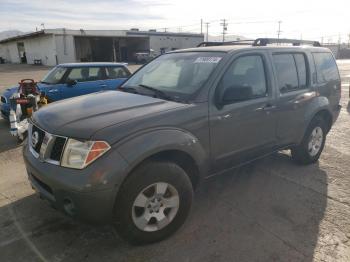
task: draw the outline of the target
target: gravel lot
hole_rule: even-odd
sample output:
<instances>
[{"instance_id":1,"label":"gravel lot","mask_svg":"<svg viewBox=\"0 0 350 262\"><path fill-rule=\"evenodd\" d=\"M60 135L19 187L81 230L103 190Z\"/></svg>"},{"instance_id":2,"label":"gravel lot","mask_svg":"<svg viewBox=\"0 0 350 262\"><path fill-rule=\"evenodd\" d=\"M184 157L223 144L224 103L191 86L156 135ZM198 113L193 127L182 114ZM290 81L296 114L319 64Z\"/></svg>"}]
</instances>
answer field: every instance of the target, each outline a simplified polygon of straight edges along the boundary
<instances>
[{"instance_id":1,"label":"gravel lot","mask_svg":"<svg viewBox=\"0 0 350 262\"><path fill-rule=\"evenodd\" d=\"M306 167L296 166L291 160L288 152L281 152L225 175L208 180L201 186L196 194L192 211L185 225L172 237L160 243L138 247L130 246L115 235L110 227L94 227L78 223L62 215L49 207L47 203L37 198L27 180L20 147L9 134L7 124L0 118L0 261L176 261L350 261L350 109L348 88L350 77L350 61L338 61L343 80L342 109L339 119L327 138L326 146L319 163ZM6 87L17 83L20 78L29 77L39 80L49 68L42 67L14 65L0 65L0 92Z\"/></svg>"}]
</instances>

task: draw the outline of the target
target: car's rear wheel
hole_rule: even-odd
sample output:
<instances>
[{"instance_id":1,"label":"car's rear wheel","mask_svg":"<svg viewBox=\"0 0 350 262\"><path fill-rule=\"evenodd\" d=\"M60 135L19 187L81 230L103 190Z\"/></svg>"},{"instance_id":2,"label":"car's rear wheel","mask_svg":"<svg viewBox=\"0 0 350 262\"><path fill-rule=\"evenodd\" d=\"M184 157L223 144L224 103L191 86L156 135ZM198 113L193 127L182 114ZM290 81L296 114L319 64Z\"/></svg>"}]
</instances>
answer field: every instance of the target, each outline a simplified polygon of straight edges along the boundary
<instances>
[{"instance_id":1,"label":"car's rear wheel","mask_svg":"<svg viewBox=\"0 0 350 262\"><path fill-rule=\"evenodd\" d=\"M141 244L159 241L173 234L184 222L190 210L192 201L193 191L191 182L188 176L183 169L174 163L166 162L147 162L134 171L122 186L117 198L115 206L114 215L115 227L118 233L126 240L134 244Z\"/></svg>"},{"instance_id":2,"label":"car's rear wheel","mask_svg":"<svg viewBox=\"0 0 350 262\"><path fill-rule=\"evenodd\" d=\"M323 150L325 144L327 131L326 125L324 120L320 117L315 117L311 122L300 145L296 146L291 149L292 156L295 161L300 164L305 164L303 165L315 163L319 158Z\"/></svg>"}]
</instances>

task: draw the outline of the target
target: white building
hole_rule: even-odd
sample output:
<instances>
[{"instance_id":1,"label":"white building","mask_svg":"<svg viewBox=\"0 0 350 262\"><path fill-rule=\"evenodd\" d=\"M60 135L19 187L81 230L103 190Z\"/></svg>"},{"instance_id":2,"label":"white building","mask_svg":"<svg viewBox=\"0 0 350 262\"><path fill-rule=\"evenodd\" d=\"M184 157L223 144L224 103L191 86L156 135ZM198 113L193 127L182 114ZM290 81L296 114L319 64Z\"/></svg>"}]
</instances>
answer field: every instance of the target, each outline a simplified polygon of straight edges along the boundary
<instances>
[{"instance_id":1,"label":"white building","mask_svg":"<svg viewBox=\"0 0 350 262\"><path fill-rule=\"evenodd\" d=\"M138 29L124 30L72 30L64 29L46 29L36 32L1 40L0 43L0 55L6 62L13 63L22 63L25 55L28 64L34 64L34 60L38 60L44 65L54 65L62 63L77 62L85 62L90 61L94 62L115 61L132 61L134 58L133 53L152 50L157 54L177 49L194 47L205 39L202 34L159 32L154 30L146 31L139 31Z\"/></svg>"}]
</instances>

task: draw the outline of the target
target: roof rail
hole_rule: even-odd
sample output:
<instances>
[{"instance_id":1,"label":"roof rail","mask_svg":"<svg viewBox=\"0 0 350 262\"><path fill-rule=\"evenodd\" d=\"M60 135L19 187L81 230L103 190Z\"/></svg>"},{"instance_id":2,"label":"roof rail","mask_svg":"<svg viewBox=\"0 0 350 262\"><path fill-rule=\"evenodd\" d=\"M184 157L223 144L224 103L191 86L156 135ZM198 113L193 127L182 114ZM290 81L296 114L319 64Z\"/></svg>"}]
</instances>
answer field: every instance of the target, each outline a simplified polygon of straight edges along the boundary
<instances>
[{"instance_id":1,"label":"roof rail","mask_svg":"<svg viewBox=\"0 0 350 262\"><path fill-rule=\"evenodd\" d=\"M291 44L294 46L299 46L303 44L307 45L311 45L316 47L320 47L322 45L317 41L302 40L294 39L287 39L269 38L259 38L254 41L253 46L265 46L269 44Z\"/></svg>"},{"instance_id":2,"label":"roof rail","mask_svg":"<svg viewBox=\"0 0 350 262\"><path fill-rule=\"evenodd\" d=\"M208 41L206 42L202 42L196 46L199 47L216 46L233 45L251 45L253 44L255 40L236 40L236 41L218 42L213 42Z\"/></svg>"}]
</instances>

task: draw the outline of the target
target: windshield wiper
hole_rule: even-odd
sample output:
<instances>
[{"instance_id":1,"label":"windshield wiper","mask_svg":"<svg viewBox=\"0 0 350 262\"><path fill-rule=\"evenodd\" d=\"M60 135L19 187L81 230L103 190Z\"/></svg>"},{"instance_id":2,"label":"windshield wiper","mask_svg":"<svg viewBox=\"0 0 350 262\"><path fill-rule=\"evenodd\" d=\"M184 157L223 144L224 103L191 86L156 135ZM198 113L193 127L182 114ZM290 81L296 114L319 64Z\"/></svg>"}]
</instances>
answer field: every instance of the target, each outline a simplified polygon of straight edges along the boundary
<instances>
[{"instance_id":1,"label":"windshield wiper","mask_svg":"<svg viewBox=\"0 0 350 262\"><path fill-rule=\"evenodd\" d=\"M169 100L173 100L172 97L171 97L164 92L160 90L150 86L142 84L138 85L138 86L151 91L157 96L161 98Z\"/></svg>"},{"instance_id":2,"label":"windshield wiper","mask_svg":"<svg viewBox=\"0 0 350 262\"><path fill-rule=\"evenodd\" d=\"M131 87L125 87L121 86L116 89L124 92L126 92L138 94L137 90L135 88Z\"/></svg>"},{"instance_id":3,"label":"windshield wiper","mask_svg":"<svg viewBox=\"0 0 350 262\"><path fill-rule=\"evenodd\" d=\"M53 83L42 81L38 82L40 83L47 84L51 84Z\"/></svg>"}]
</instances>

